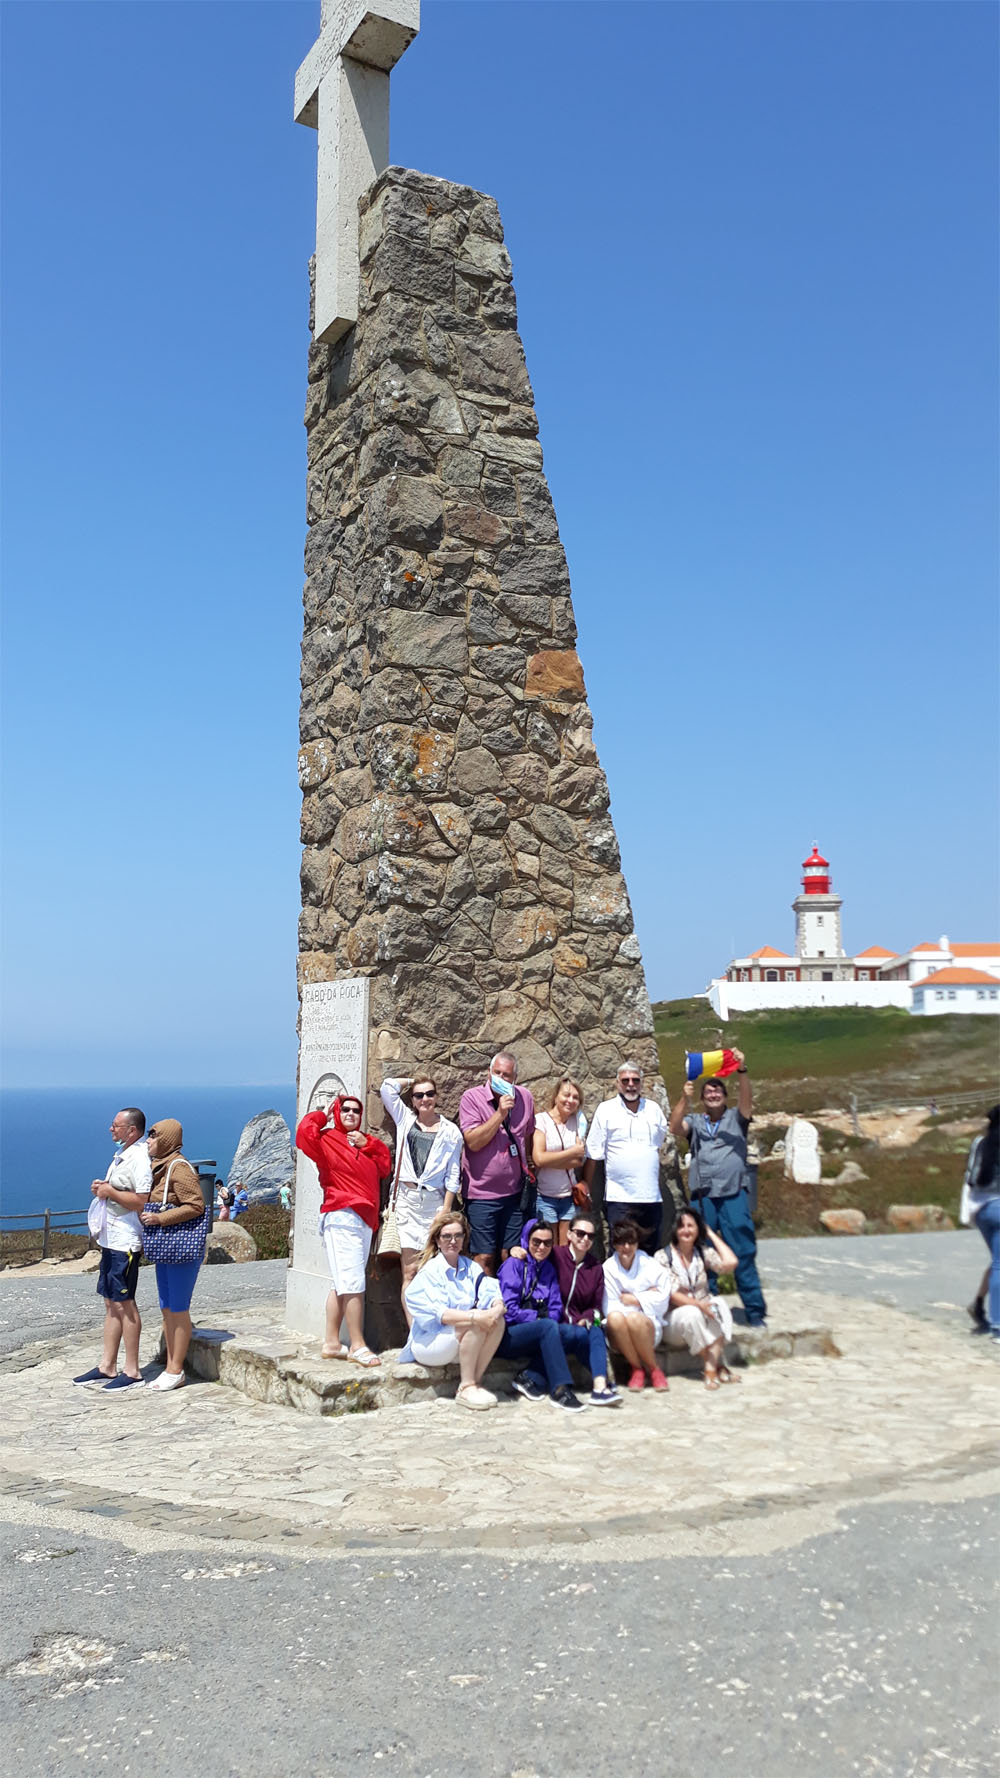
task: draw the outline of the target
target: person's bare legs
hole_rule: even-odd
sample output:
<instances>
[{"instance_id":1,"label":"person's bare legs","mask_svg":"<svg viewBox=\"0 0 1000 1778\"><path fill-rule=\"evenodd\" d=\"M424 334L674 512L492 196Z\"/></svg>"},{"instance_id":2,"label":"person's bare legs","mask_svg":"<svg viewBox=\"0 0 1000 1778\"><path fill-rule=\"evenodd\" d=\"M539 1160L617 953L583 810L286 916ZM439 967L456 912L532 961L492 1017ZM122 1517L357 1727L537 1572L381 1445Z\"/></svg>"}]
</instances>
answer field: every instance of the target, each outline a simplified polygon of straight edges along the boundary
<instances>
[{"instance_id":1,"label":"person's bare legs","mask_svg":"<svg viewBox=\"0 0 1000 1778\"><path fill-rule=\"evenodd\" d=\"M402 1247L400 1256L401 1262L401 1299L403 1311L408 1326L412 1326L412 1316L406 1304L405 1293L406 1288L416 1275L419 1268L420 1253L416 1250Z\"/></svg>"},{"instance_id":2,"label":"person's bare legs","mask_svg":"<svg viewBox=\"0 0 1000 1778\"><path fill-rule=\"evenodd\" d=\"M326 1311L324 1351L335 1352L342 1349L341 1330L344 1314L340 1298L335 1290L331 1289L326 1300Z\"/></svg>"},{"instance_id":3,"label":"person's bare legs","mask_svg":"<svg viewBox=\"0 0 1000 1778\"><path fill-rule=\"evenodd\" d=\"M102 1354L99 1367L109 1379L113 1379L117 1373L118 1356L123 1330L120 1304L105 1299L105 1315L102 1333Z\"/></svg>"},{"instance_id":4,"label":"person's bare legs","mask_svg":"<svg viewBox=\"0 0 1000 1778\"><path fill-rule=\"evenodd\" d=\"M612 1311L608 1317L608 1328L615 1345L623 1357L632 1369L642 1368L642 1362L632 1338L631 1324L639 1318L629 1316L620 1311Z\"/></svg>"},{"instance_id":5,"label":"person's bare legs","mask_svg":"<svg viewBox=\"0 0 1000 1778\"><path fill-rule=\"evenodd\" d=\"M555 1244L559 1246L564 1246L568 1244L569 1221L560 1220L556 1225Z\"/></svg>"},{"instance_id":6,"label":"person's bare legs","mask_svg":"<svg viewBox=\"0 0 1000 1778\"><path fill-rule=\"evenodd\" d=\"M474 1254L473 1258L489 1276L495 1276L496 1270L496 1262L493 1254ZM508 1255L504 1253L504 1259Z\"/></svg>"},{"instance_id":7,"label":"person's bare legs","mask_svg":"<svg viewBox=\"0 0 1000 1778\"><path fill-rule=\"evenodd\" d=\"M364 1292L357 1293L344 1293L341 1299L343 1313L347 1326L350 1353L360 1352L366 1345L363 1329L363 1314Z\"/></svg>"},{"instance_id":8,"label":"person's bare legs","mask_svg":"<svg viewBox=\"0 0 1000 1778\"><path fill-rule=\"evenodd\" d=\"M140 1378L139 1351L141 1328L141 1317L135 1300L130 1300L114 1305L121 1318L121 1327L125 1351L125 1373L134 1379Z\"/></svg>"},{"instance_id":9,"label":"person's bare legs","mask_svg":"<svg viewBox=\"0 0 1000 1778\"><path fill-rule=\"evenodd\" d=\"M192 1323L190 1314L186 1311L177 1312L166 1310L162 1310L167 1351L167 1359L166 1370L173 1375L179 1375L183 1370L192 1332Z\"/></svg>"},{"instance_id":10,"label":"person's bare legs","mask_svg":"<svg viewBox=\"0 0 1000 1778\"><path fill-rule=\"evenodd\" d=\"M457 1334L459 1345L460 1387L479 1384L504 1334L506 1322L502 1319L489 1328L480 1324Z\"/></svg>"}]
</instances>

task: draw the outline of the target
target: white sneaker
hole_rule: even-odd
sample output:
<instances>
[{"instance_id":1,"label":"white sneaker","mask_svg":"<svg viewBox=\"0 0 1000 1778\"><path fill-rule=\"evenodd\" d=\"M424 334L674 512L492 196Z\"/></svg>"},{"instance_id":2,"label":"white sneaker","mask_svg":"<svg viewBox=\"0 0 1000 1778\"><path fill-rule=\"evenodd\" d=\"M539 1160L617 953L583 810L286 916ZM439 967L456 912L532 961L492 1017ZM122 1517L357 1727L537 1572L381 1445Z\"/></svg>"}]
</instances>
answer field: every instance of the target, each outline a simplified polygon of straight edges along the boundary
<instances>
[{"instance_id":1,"label":"white sneaker","mask_svg":"<svg viewBox=\"0 0 1000 1778\"><path fill-rule=\"evenodd\" d=\"M456 1395L456 1404L472 1410L485 1410L497 1406L497 1396L490 1391L478 1385L465 1385L460 1388Z\"/></svg>"}]
</instances>

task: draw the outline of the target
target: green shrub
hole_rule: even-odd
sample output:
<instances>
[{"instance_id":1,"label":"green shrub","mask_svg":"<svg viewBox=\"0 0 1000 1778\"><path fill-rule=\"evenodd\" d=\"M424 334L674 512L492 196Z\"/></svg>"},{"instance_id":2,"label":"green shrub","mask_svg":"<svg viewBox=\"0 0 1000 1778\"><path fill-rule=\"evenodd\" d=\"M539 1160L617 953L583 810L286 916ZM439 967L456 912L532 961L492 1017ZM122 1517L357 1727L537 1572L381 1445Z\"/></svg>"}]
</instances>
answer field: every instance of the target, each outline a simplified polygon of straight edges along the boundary
<instances>
[{"instance_id":1,"label":"green shrub","mask_svg":"<svg viewBox=\"0 0 1000 1778\"><path fill-rule=\"evenodd\" d=\"M277 1204L254 1205L237 1220L253 1238L257 1246L257 1256L260 1260L289 1257L289 1235L292 1217Z\"/></svg>"}]
</instances>

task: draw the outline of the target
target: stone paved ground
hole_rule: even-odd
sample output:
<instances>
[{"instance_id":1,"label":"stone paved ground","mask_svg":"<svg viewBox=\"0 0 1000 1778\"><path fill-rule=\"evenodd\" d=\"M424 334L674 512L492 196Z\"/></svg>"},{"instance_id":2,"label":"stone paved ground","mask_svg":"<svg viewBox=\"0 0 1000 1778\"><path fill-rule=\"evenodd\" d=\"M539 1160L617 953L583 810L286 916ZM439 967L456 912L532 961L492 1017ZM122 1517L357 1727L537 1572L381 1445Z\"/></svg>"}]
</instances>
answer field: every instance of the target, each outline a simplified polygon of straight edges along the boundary
<instances>
[{"instance_id":1,"label":"stone paved ground","mask_svg":"<svg viewBox=\"0 0 1000 1778\"><path fill-rule=\"evenodd\" d=\"M450 1402L424 1401L370 1413L315 1421L197 1381L169 1398L146 1392L108 1397L98 1388L73 1388L69 1380L92 1353L77 1335L56 1343L38 1362L7 1377L0 1449L6 1493L139 1520L146 1528L183 1526L213 1537L300 1543L313 1549L534 1547L643 1536L724 1524L726 1547L741 1548L747 1522L780 1508L828 1508L918 1482L981 1476L994 1465L1000 1366L996 1349L870 1301L783 1290L774 1302L774 1321L833 1325L842 1358L800 1358L747 1369L741 1385L709 1395L695 1378L674 1377L669 1395L627 1398L622 1410L570 1418L549 1404L509 1403L486 1415L470 1415Z\"/></svg>"},{"instance_id":2,"label":"stone paved ground","mask_svg":"<svg viewBox=\"0 0 1000 1778\"><path fill-rule=\"evenodd\" d=\"M947 1236L924 1256L908 1241L823 1244L816 1255L788 1242L768 1274L776 1321L831 1324L844 1356L771 1362L715 1396L679 1377L664 1400L646 1394L614 1414L567 1417L519 1402L479 1417L433 1402L326 1420L257 1405L215 1384L194 1384L172 1398L74 1390L67 1379L93 1357L96 1304L78 1280L44 1280L44 1292L0 1280L0 1322L7 1318L0 1441L0 1695L11 1778L74 1778L88 1769L230 1778L593 1778L594 1773L732 1772L756 1778L986 1778L997 1769L996 1611L999 1352L969 1336L962 1306L980 1254L967 1237ZM205 1284L205 1305L220 1322L249 1290L232 1269ZM280 1292L280 1268L246 1267L262 1307Z\"/></svg>"}]
</instances>

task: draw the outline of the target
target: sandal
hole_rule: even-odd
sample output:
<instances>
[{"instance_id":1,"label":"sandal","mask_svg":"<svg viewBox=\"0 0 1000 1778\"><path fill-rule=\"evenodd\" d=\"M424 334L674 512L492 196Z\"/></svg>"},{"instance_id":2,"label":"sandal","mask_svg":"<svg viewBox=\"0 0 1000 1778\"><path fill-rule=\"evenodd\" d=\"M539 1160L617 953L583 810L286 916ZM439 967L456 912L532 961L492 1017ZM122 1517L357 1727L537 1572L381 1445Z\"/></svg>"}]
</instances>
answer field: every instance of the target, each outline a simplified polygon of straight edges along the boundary
<instances>
[{"instance_id":1,"label":"sandal","mask_svg":"<svg viewBox=\"0 0 1000 1778\"><path fill-rule=\"evenodd\" d=\"M348 1351L346 1356L349 1362L353 1362L364 1368L376 1368L381 1366L381 1359L365 1345L355 1351Z\"/></svg>"},{"instance_id":2,"label":"sandal","mask_svg":"<svg viewBox=\"0 0 1000 1778\"><path fill-rule=\"evenodd\" d=\"M742 1378L736 1374L727 1365L720 1365L718 1372L719 1381L723 1384L734 1385L742 1383Z\"/></svg>"},{"instance_id":3,"label":"sandal","mask_svg":"<svg viewBox=\"0 0 1000 1778\"><path fill-rule=\"evenodd\" d=\"M325 1360L344 1360L349 1356L348 1349L339 1343L335 1348L330 1348L324 1343L321 1350L321 1357Z\"/></svg>"},{"instance_id":4,"label":"sandal","mask_svg":"<svg viewBox=\"0 0 1000 1778\"><path fill-rule=\"evenodd\" d=\"M720 1379L718 1371L715 1368L706 1366L703 1372L703 1379L705 1388L709 1390L717 1390L720 1386Z\"/></svg>"}]
</instances>

